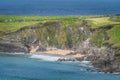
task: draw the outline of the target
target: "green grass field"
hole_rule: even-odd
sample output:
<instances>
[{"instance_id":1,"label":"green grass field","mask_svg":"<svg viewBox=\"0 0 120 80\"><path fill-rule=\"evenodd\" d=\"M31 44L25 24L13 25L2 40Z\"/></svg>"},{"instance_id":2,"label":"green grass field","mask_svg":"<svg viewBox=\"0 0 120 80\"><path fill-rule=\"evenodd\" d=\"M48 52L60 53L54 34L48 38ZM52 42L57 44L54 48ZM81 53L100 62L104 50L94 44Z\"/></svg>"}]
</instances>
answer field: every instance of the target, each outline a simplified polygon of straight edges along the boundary
<instances>
[{"instance_id":1,"label":"green grass field","mask_svg":"<svg viewBox=\"0 0 120 80\"><path fill-rule=\"evenodd\" d=\"M111 17L101 17L99 18L89 18L85 19L88 20L88 21L92 27L93 28L106 27L108 25L115 25L120 24L120 21L116 20L111 20Z\"/></svg>"},{"instance_id":2,"label":"green grass field","mask_svg":"<svg viewBox=\"0 0 120 80\"><path fill-rule=\"evenodd\" d=\"M116 26L110 30L108 32L109 38L110 38L108 42L114 47L120 47L120 25Z\"/></svg>"},{"instance_id":3,"label":"green grass field","mask_svg":"<svg viewBox=\"0 0 120 80\"><path fill-rule=\"evenodd\" d=\"M0 30L4 32L13 32L23 27L24 27L36 24L39 22L36 21L31 21L27 22L0 22Z\"/></svg>"},{"instance_id":4,"label":"green grass field","mask_svg":"<svg viewBox=\"0 0 120 80\"><path fill-rule=\"evenodd\" d=\"M6 31L4 30L10 31L14 31L20 29L22 27L28 26L31 25L42 22L53 21L60 21L58 22L62 21L63 23L63 25L68 26L74 23L76 24L79 23L79 20L84 20L88 21L91 26L93 27L91 28L96 28L108 25L116 24L120 24L120 22L118 22L118 17L117 20L112 21L111 19L110 21L110 17L106 17L94 16L4 16L4 15L2 16L1 14L0 19L0 31Z\"/></svg>"},{"instance_id":5,"label":"green grass field","mask_svg":"<svg viewBox=\"0 0 120 80\"><path fill-rule=\"evenodd\" d=\"M76 19L83 18L79 16L0 16L0 31L4 31L5 32L6 31L13 32L23 27L25 27L39 23L43 23L49 21L61 21L62 20L63 21L64 20L63 24L67 26L70 24L72 24L74 21Z\"/></svg>"}]
</instances>

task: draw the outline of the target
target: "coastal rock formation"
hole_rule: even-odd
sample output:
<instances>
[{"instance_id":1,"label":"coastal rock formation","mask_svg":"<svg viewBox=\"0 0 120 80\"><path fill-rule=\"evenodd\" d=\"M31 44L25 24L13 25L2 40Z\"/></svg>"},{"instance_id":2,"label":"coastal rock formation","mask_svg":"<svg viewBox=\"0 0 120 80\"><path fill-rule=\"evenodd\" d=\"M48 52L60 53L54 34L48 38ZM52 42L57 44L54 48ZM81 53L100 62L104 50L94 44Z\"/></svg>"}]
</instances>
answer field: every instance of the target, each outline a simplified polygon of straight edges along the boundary
<instances>
[{"instance_id":1,"label":"coastal rock formation","mask_svg":"<svg viewBox=\"0 0 120 80\"><path fill-rule=\"evenodd\" d=\"M62 49L70 49L75 51L76 52L72 54L80 54L85 55L83 59L83 56L82 59L80 58L76 58L76 60L85 60L91 61L92 64L96 67L101 69L102 71L107 72L120 72L120 57L119 52L120 50L119 45L115 44L116 45L112 45L113 44L110 39L110 34L109 36L108 32L113 30L110 29L113 28L114 25L109 25L96 28L92 28L92 27L89 22L88 22L84 20L79 20L79 22L78 23L77 20L73 20L75 23L71 25L71 21L67 22L68 20L66 22L66 26L62 20L56 21L58 20L53 20L55 21L46 21L42 23L28 27L24 27L14 32L10 33L5 33L5 34L2 32L0 33L5 35L2 35L0 45L0 52L30 52L33 47L36 47L36 50L32 52L46 51L46 46L51 46ZM62 58L64 59L60 59L57 61L75 61L75 59L66 59ZM67 23L70 23L68 26ZM76 25L76 21L77 23ZM111 41L111 44L110 43Z\"/></svg>"},{"instance_id":2,"label":"coastal rock formation","mask_svg":"<svg viewBox=\"0 0 120 80\"><path fill-rule=\"evenodd\" d=\"M17 52L21 52L28 53L29 51L27 47L21 45L17 45L9 43L0 43L0 52L11 52L12 53Z\"/></svg>"},{"instance_id":3,"label":"coastal rock formation","mask_svg":"<svg viewBox=\"0 0 120 80\"><path fill-rule=\"evenodd\" d=\"M61 61L59 62L64 61L78 61L74 58L60 58L56 61Z\"/></svg>"}]
</instances>

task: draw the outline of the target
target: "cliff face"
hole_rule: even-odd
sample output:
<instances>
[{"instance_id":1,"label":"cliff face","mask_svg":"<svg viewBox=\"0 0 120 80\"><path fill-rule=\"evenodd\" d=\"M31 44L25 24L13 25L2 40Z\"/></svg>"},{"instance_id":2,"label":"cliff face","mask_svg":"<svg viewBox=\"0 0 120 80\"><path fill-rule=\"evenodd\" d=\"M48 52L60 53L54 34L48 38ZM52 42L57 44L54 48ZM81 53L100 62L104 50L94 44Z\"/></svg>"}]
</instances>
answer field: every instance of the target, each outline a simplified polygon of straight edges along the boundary
<instances>
[{"instance_id":1,"label":"cliff face","mask_svg":"<svg viewBox=\"0 0 120 80\"><path fill-rule=\"evenodd\" d=\"M97 28L92 28L92 27L89 22L88 22L84 20L76 20L76 19L72 22L71 23L68 19L65 23L65 21L58 20L60 21L53 20L55 21L47 21L41 24L42 23L36 24L38 25L33 25L29 27L24 27L14 32L8 34L4 34L0 39L1 39L0 44L0 52L24 52L28 53L30 50L32 45L33 45L37 46L38 44L41 45L54 46L58 48L68 49L72 49L75 50L76 53L84 54L85 55L84 60L88 60L92 62L93 65L101 69L106 72L120 72L120 58L119 54L120 48L119 46L115 47L111 46L113 45L109 42L111 38L109 34L109 33L114 27L114 25L108 25L103 27Z\"/></svg>"},{"instance_id":2,"label":"cliff face","mask_svg":"<svg viewBox=\"0 0 120 80\"><path fill-rule=\"evenodd\" d=\"M87 24L83 24L85 23L80 21L80 23L76 24L74 24L66 26L61 22L54 21L52 22L45 22L44 24L40 25L40 24L33 26L32 26L28 28L22 28L15 32L10 34L8 34L4 36L3 36L1 41L3 42L7 42L15 44L17 43L18 45L18 43L25 46L29 48L31 45L31 43L33 43L37 41L39 41L42 45L46 44L50 46L54 46L58 48L71 48L69 49L77 48L77 46L81 41L85 40L88 35L89 37L89 30L86 30L90 28L85 26L87 26Z\"/></svg>"},{"instance_id":3,"label":"cliff face","mask_svg":"<svg viewBox=\"0 0 120 80\"><path fill-rule=\"evenodd\" d=\"M28 53L29 51L27 48L27 47L13 44L9 43L0 43L0 52L21 52Z\"/></svg>"}]
</instances>

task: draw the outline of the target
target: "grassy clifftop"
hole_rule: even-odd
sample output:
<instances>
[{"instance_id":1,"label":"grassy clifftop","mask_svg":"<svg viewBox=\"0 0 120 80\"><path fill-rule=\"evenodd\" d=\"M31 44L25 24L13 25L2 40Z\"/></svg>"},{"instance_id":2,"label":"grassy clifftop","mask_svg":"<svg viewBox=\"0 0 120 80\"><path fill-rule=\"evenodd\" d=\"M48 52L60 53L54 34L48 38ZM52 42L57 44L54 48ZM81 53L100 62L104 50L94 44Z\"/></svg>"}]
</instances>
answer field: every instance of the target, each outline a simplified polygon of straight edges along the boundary
<instances>
[{"instance_id":1,"label":"grassy clifftop","mask_svg":"<svg viewBox=\"0 0 120 80\"><path fill-rule=\"evenodd\" d=\"M120 54L120 17L118 16L112 16L110 17L106 17L96 18L86 19L89 20L90 24L91 24L91 28L96 30L93 34L91 40L99 47L103 46L103 45L107 44L113 48L118 50L116 51L118 52L115 52Z\"/></svg>"},{"instance_id":2,"label":"grassy clifftop","mask_svg":"<svg viewBox=\"0 0 120 80\"><path fill-rule=\"evenodd\" d=\"M120 17L118 16L0 16L0 38L1 40L3 36L8 35L11 33L13 33L22 29L23 28L28 28L28 29L32 27L32 29L37 27L39 29L31 30L24 30L21 34L23 35L21 36L27 37L25 36L29 37L32 35L39 39L44 43L48 43L51 45L56 45L69 44L69 46L71 46L70 44L77 44L78 41L84 40L84 36L86 36L82 34L85 33L84 31L88 30L92 30L92 35L90 38L92 43L93 42L96 46L100 47L106 45L106 44L111 46L112 48L116 48L118 49L117 52L120 53ZM81 31L79 30L83 28L80 28L86 25L88 27L81 32Z\"/></svg>"}]
</instances>

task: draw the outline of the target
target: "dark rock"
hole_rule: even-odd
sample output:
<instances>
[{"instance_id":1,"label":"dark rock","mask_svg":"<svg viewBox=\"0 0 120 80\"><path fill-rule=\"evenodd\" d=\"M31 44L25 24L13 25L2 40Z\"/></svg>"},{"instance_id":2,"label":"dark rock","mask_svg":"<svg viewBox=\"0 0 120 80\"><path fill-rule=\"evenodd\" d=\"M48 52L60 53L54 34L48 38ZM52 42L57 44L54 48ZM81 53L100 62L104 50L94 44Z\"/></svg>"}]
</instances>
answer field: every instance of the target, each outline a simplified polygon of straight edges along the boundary
<instances>
[{"instance_id":1,"label":"dark rock","mask_svg":"<svg viewBox=\"0 0 120 80\"><path fill-rule=\"evenodd\" d=\"M80 58L76 58L77 61L83 61L84 59L84 57Z\"/></svg>"},{"instance_id":2,"label":"dark rock","mask_svg":"<svg viewBox=\"0 0 120 80\"><path fill-rule=\"evenodd\" d=\"M13 44L9 43L0 43L0 52L21 52L28 53L29 51L27 47Z\"/></svg>"},{"instance_id":3,"label":"dark rock","mask_svg":"<svg viewBox=\"0 0 120 80\"><path fill-rule=\"evenodd\" d=\"M109 72L110 73L116 72L120 72L120 59L117 58L120 58L120 57L117 57L112 60L108 59L105 59L107 58L100 60L102 59L99 59L95 61L92 62L93 65L98 68L107 73Z\"/></svg>"},{"instance_id":4,"label":"dark rock","mask_svg":"<svg viewBox=\"0 0 120 80\"><path fill-rule=\"evenodd\" d=\"M46 51L46 48L42 46L39 46L39 47L36 52L45 51Z\"/></svg>"},{"instance_id":5,"label":"dark rock","mask_svg":"<svg viewBox=\"0 0 120 80\"><path fill-rule=\"evenodd\" d=\"M56 61L76 61L76 59L72 58L60 58Z\"/></svg>"}]
</instances>

